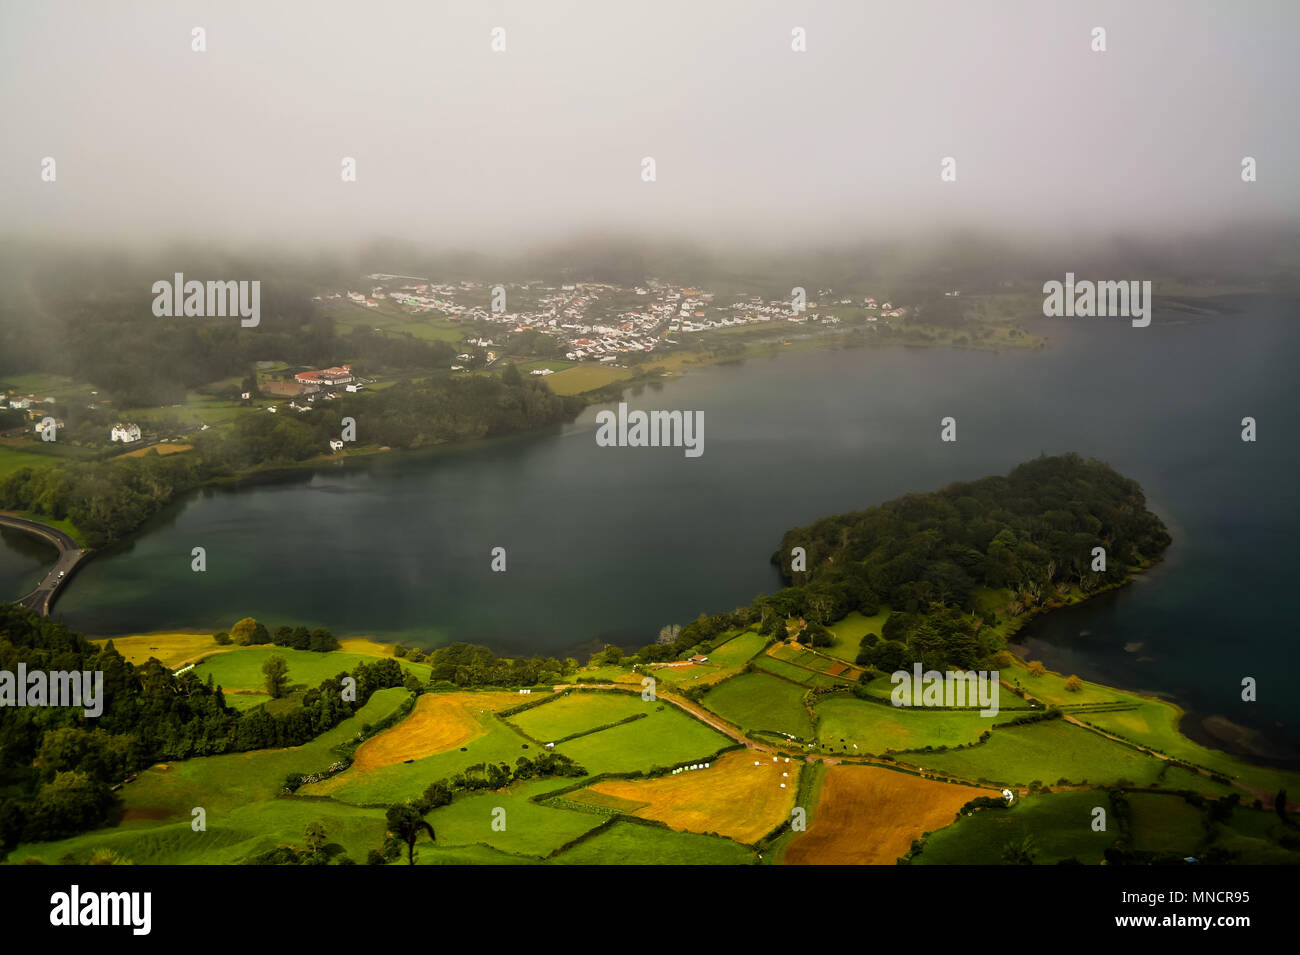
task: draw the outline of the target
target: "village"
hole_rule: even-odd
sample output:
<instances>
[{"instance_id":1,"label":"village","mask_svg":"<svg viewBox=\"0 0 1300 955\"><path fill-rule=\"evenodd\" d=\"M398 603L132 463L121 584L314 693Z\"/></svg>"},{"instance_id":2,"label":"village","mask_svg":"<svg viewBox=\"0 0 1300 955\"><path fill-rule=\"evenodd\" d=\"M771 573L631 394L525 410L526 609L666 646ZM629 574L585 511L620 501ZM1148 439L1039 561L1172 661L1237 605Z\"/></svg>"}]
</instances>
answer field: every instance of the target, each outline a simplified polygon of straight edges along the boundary
<instances>
[{"instance_id":1,"label":"village","mask_svg":"<svg viewBox=\"0 0 1300 955\"><path fill-rule=\"evenodd\" d=\"M365 277L370 284L366 293L352 290L321 294L314 299L321 303L380 310L388 302L414 318L428 317L467 325L473 332L464 340L474 348L498 348L513 335L535 331L556 339L556 356L571 362L616 363L638 353L648 353L682 344L670 335L708 333L769 323L835 326L842 318L828 311L849 309L867 325L905 317L910 309L871 297L859 299L837 294L831 289L817 289L816 299L797 308L792 301L768 300L753 294L720 295L708 290L655 279L629 287L600 282L547 285L540 282L493 286L473 281L442 283L376 272ZM471 354L458 354L451 370L465 370ZM489 366L498 359L497 351L485 353ZM545 376L551 370L542 368L531 373ZM484 331L481 326L495 326L497 331Z\"/></svg>"}]
</instances>

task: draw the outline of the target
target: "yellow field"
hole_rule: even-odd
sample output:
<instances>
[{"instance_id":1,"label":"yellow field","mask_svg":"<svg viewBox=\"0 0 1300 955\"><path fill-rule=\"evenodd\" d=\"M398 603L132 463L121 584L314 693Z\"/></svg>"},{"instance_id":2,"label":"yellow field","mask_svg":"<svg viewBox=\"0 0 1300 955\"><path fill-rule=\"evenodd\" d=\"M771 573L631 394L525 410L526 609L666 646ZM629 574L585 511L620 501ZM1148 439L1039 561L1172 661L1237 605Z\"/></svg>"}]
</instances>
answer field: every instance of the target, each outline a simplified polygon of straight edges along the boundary
<instances>
[{"instance_id":1,"label":"yellow field","mask_svg":"<svg viewBox=\"0 0 1300 955\"><path fill-rule=\"evenodd\" d=\"M697 832L714 832L746 844L754 843L789 817L794 804L798 770L797 762L772 761L772 757L745 751L734 751L713 762L709 769L696 770L651 780L628 781L614 780L599 783L589 788L596 793L646 805L633 814L661 821L675 829Z\"/></svg>"},{"instance_id":2,"label":"yellow field","mask_svg":"<svg viewBox=\"0 0 1300 955\"><path fill-rule=\"evenodd\" d=\"M161 443L147 448L143 448L123 454L121 457L141 457L153 451L157 451L160 456L167 456L172 454L186 452L193 449L193 445L183 444Z\"/></svg>"},{"instance_id":3,"label":"yellow field","mask_svg":"<svg viewBox=\"0 0 1300 955\"><path fill-rule=\"evenodd\" d=\"M146 634L111 638L116 650L132 664L142 664L152 656L170 668L175 668L204 656L233 649L237 647L217 645L211 633L171 632L158 632ZM98 639L91 641L99 646L105 644L108 639Z\"/></svg>"},{"instance_id":4,"label":"yellow field","mask_svg":"<svg viewBox=\"0 0 1300 955\"><path fill-rule=\"evenodd\" d=\"M596 363L584 363L556 373L544 379L552 392L558 395L573 395L598 388L631 377L634 373L631 369L614 368Z\"/></svg>"},{"instance_id":5,"label":"yellow field","mask_svg":"<svg viewBox=\"0 0 1300 955\"><path fill-rule=\"evenodd\" d=\"M499 710L520 702L519 694L503 692L453 692L421 695L413 712L397 725L366 741L356 751L352 769L362 772L444 752L485 734L487 730L475 716L482 710Z\"/></svg>"},{"instance_id":6,"label":"yellow field","mask_svg":"<svg viewBox=\"0 0 1300 955\"><path fill-rule=\"evenodd\" d=\"M339 639L340 649L343 652L363 654L382 657L393 657L396 644L382 643L366 638L353 638Z\"/></svg>"},{"instance_id":7,"label":"yellow field","mask_svg":"<svg viewBox=\"0 0 1300 955\"><path fill-rule=\"evenodd\" d=\"M812 823L806 832L796 837L784 852L785 864L856 864L893 865L924 831L933 831L951 824L961 805L980 796L999 796L998 791L938 782L895 771L868 766L837 765L828 767Z\"/></svg>"}]
</instances>

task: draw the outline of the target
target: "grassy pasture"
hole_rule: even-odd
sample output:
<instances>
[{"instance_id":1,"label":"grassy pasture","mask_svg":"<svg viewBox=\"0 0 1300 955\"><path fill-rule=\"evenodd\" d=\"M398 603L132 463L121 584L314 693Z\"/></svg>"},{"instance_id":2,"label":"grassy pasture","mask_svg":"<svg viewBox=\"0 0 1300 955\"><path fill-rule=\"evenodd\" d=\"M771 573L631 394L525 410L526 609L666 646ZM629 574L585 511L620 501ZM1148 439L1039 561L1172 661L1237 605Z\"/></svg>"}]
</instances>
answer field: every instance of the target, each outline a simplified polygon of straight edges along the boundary
<instances>
[{"instance_id":1,"label":"grassy pasture","mask_svg":"<svg viewBox=\"0 0 1300 955\"><path fill-rule=\"evenodd\" d=\"M992 728L997 719L981 717L978 710L955 710L897 707L864 701L845 695L826 698L817 704L819 745L843 752L882 754L891 751L922 749L926 746L954 746L976 742L981 733Z\"/></svg>"},{"instance_id":2,"label":"grassy pasture","mask_svg":"<svg viewBox=\"0 0 1300 955\"><path fill-rule=\"evenodd\" d=\"M601 824L602 818L598 815L548 807L531 801L515 786L509 791L482 793L459 798L449 805L433 811L427 818L437 834L437 843L442 846L462 846L484 844L503 852L540 857L544 857L570 841Z\"/></svg>"},{"instance_id":3,"label":"grassy pasture","mask_svg":"<svg viewBox=\"0 0 1300 955\"><path fill-rule=\"evenodd\" d=\"M378 722L394 713L410 694L403 688L378 690L357 714L303 746L197 758L153 766L120 790L126 816L118 827L97 830L54 842L18 846L11 858L37 857L53 864L65 856L80 860L101 846L108 846L138 864L229 863L282 844L300 844L307 823L324 820L329 838L342 844L356 857L383 841L383 810L361 811L314 801L275 799L288 774L321 771L338 757L331 748L352 738L365 724ZM191 828L192 808L203 807L207 814L207 833L195 833Z\"/></svg>"},{"instance_id":4,"label":"grassy pasture","mask_svg":"<svg viewBox=\"0 0 1300 955\"><path fill-rule=\"evenodd\" d=\"M747 730L770 730L787 733L806 739L812 735L812 722L802 703L805 688L763 673L748 673L731 678L709 692L703 699L703 705L725 719Z\"/></svg>"},{"instance_id":5,"label":"grassy pasture","mask_svg":"<svg viewBox=\"0 0 1300 955\"><path fill-rule=\"evenodd\" d=\"M556 864L601 865L735 865L750 864L756 859L753 851L728 839L619 821L615 821L604 830L570 848L553 859Z\"/></svg>"},{"instance_id":6,"label":"grassy pasture","mask_svg":"<svg viewBox=\"0 0 1300 955\"><path fill-rule=\"evenodd\" d=\"M640 714L651 712L657 704L642 701L638 694L606 691L571 691L566 695L559 695L544 703L516 714L508 719L522 732L542 742L551 742Z\"/></svg>"},{"instance_id":7,"label":"grassy pasture","mask_svg":"<svg viewBox=\"0 0 1300 955\"><path fill-rule=\"evenodd\" d=\"M553 393L563 396L581 394L633 376L636 372L632 369L612 367L593 362L584 362L573 367L546 377L545 381Z\"/></svg>"},{"instance_id":8,"label":"grassy pasture","mask_svg":"<svg viewBox=\"0 0 1300 955\"><path fill-rule=\"evenodd\" d=\"M853 663L859 651L862 637L867 633L874 633L880 635L885 621L891 612L886 608L869 618L856 611L828 627L834 638L832 646L822 649L826 653L849 663Z\"/></svg>"},{"instance_id":9,"label":"grassy pasture","mask_svg":"<svg viewBox=\"0 0 1300 955\"><path fill-rule=\"evenodd\" d=\"M592 773L629 773L670 766L711 756L730 743L729 739L701 722L664 703L642 704L653 707L646 718L606 729L558 744L554 750L569 757Z\"/></svg>"},{"instance_id":10,"label":"grassy pasture","mask_svg":"<svg viewBox=\"0 0 1300 955\"><path fill-rule=\"evenodd\" d=\"M974 779L987 779L1003 784L1025 785L1036 779L1050 785L1062 777L1076 783L1104 784L1126 779L1138 785L1148 785L1158 778L1162 765L1161 760L1060 720L1053 720L1033 724L995 729L990 740L976 747L941 753L909 753L907 762Z\"/></svg>"},{"instance_id":11,"label":"grassy pasture","mask_svg":"<svg viewBox=\"0 0 1300 955\"><path fill-rule=\"evenodd\" d=\"M269 645L237 647L228 652L210 657L197 664L194 671L202 680L211 674L216 684L228 689L247 689L261 691L265 686L265 676L262 672L262 665L272 656L280 656L286 660L290 684L304 684L310 688L343 672L350 672L360 663L374 662L371 655L337 651L324 653L291 649ZM429 679L430 667L399 659L401 667L423 681Z\"/></svg>"},{"instance_id":12,"label":"grassy pasture","mask_svg":"<svg viewBox=\"0 0 1300 955\"><path fill-rule=\"evenodd\" d=\"M936 831L927 840L921 854L914 859L914 864L1001 865L1004 846L1030 836L1038 853L1035 859L1036 864L1052 864L1074 857L1084 864L1100 864L1106 848L1113 844L1118 834L1113 820L1108 822L1108 832L1096 832L1092 830L1093 809L1100 805L1111 816L1110 800L1104 792L1080 790L1035 795L1021 799L1007 809L984 809Z\"/></svg>"}]
</instances>

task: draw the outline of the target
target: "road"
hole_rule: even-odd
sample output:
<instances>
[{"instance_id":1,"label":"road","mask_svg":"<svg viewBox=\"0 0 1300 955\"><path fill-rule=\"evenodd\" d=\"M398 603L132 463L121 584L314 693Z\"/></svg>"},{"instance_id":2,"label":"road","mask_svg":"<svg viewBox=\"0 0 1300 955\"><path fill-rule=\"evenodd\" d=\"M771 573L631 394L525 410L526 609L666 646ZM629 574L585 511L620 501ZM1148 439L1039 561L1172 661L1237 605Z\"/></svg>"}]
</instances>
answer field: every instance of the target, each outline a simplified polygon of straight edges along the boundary
<instances>
[{"instance_id":1,"label":"road","mask_svg":"<svg viewBox=\"0 0 1300 955\"><path fill-rule=\"evenodd\" d=\"M61 530L0 511L0 525L20 530L41 538L55 546L59 552L59 556L35 590L14 602L44 616L48 616L60 589L71 578L74 568L90 553L80 548L72 537Z\"/></svg>"}]
</instances>

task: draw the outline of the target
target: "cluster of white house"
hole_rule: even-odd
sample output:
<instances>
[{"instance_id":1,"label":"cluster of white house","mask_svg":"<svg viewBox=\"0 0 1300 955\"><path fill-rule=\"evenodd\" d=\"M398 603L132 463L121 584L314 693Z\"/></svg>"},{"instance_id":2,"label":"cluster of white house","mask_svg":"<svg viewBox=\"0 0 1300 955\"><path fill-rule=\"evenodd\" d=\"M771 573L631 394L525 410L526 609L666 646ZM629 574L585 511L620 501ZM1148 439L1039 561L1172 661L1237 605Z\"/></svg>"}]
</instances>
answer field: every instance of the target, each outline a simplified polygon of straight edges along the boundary
<instances>
[{"instance_id":1,"label":"cluster of white house","mask_svg":"<svg viewBox=\"0 0 1300 955\"><path fill-rule=\"evenodd\" d=\"M693 333L773 321L839 323L838 317L795 309L790 301L764 301L758 296L745 296L726 306L714 306L714 292L653 279L644 286L623 287L606 283L579 283L548 286L533 282L498 287L479 282L439 283L417 280L386 291L384 284L371 289L369 297L353 291L346 294L356 304L374 307L384 296L413 314L435 312L458 320L499 324L507 334L535 330L552 335L566 343L565 358L571 361L592 360L611 364L627 353L653 351L657 346L675 343L665 337L672 333ZM906 309L868 297L859 306L868 311L867 321L904 316ZM495 310L481 303L485 295L493 299L499 290L505 292L501 305L523 296L529 300L529 309ZM825 304L851 306L856 302L829 289L817 289L817 299ZM647 301L635 308L614 310L609 299L626 299L628 292ZM395 281L403 277L380 274L368 276L373 280ZM454 370L462 370L467 356L458 356ZM480 347L493 344L489 339L473 340ZM317 300L340 299L342 295L317 296ZM462 303L467 294L477 300L476 304Z\"/></svg>"}]
</instances>

